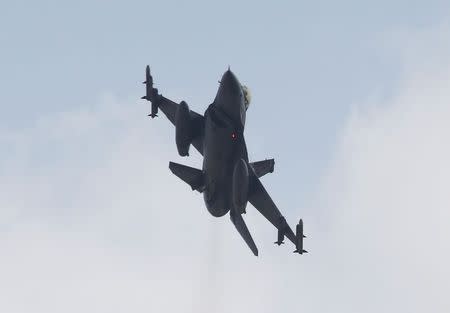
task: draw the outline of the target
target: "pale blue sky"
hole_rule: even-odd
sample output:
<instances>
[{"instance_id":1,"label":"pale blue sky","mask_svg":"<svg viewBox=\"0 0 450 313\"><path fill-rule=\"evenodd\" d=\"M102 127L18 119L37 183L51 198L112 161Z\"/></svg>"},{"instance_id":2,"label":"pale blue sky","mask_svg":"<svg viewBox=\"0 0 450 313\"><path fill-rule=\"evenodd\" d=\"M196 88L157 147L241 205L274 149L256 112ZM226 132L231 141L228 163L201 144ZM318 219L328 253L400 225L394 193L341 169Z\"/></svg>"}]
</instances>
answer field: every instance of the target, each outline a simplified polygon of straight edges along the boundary
<instances>
[{"instance_id":1,"label":"pale blue sky","mask_svg":"<svg viewBox=\"0 0 450 313\"><path fill-rule=\"evenodd\" d=\"M250 149L265 144L261 150L254 153L256 159L271 155L277 158L277 167L287 175L283 179L297 175L296 188L304 197L310 192L320 169L324 166L335 138L334 133L341 125L350 105L363 103L374 90L388 95L400 71L394 56L384 56L381 37L393 30L418 29L431 25L447 16L450 8L449 1L382 1L372 2L350 1L298 1L275 3L228 1L217 2L205 1L176 2L172 1L15 1L2 4L0 12L1 67L0 78L1 127L25 127L39 116L48 112L65 111L94 102L101 93L109 92L120 97L139 97L142 92L141 82L144 65L151 64L157 85L168 97L184 97L194 110L203 111L214 96L218 79L229 63L241 81L251 87L253 98L247 132ZM284 135L288 141L278 139Z\"/></svg>"}]
</instances>

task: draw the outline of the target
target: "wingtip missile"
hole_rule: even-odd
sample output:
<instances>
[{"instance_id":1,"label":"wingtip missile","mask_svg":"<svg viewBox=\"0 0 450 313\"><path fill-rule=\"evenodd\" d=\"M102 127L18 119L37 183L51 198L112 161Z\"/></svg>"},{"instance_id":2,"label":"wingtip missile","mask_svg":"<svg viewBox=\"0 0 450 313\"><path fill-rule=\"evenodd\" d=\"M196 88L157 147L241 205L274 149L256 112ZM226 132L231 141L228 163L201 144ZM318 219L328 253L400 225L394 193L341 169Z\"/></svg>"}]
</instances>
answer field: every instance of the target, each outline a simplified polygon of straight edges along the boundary
<instances>
[{"instance_id":1,"label":"wingtip missile","mask_svg":"<svg viewBox=\"0 0 450 313\"><path fill-rule=\"evenodd\" d=\"M152 78L149 65L147 65L146 68L146 80L142 83L147 86L146 87L146 92L145 96L142 96L141 99L146 100L151 102L151 112L148 116L152 117L153 118L157 117L158 109L158 103L160 99L160 95L158 94L158 90L155 88L153 88L153 78Z\"/></svg>"},{"instance_id":2,"label":"wingtip missile","mask_svg":"<svg viewBox=\"0 0 450 313\"><path fill-rule=\"evenodd\" d=\"M145 76L146 80L141 83L145 84L150 83L152 84L152 79L149 65L147 65L146 68L146 72Z\"/></svg>"},{"instance_id":3,"label":"wingtip missile","mask_svg":"<svg viewBox=\"0 0 450 313\"><path fill-rule=\"evenodd\" d=\"M303 238L307 238L306 237L303 233L303 222L301 218L298 224L297 223L296 232L296 249L294 252L294 253L305 254L303 253L308 253L307 251L303 249Z\"/></svg>"}]
</instances>

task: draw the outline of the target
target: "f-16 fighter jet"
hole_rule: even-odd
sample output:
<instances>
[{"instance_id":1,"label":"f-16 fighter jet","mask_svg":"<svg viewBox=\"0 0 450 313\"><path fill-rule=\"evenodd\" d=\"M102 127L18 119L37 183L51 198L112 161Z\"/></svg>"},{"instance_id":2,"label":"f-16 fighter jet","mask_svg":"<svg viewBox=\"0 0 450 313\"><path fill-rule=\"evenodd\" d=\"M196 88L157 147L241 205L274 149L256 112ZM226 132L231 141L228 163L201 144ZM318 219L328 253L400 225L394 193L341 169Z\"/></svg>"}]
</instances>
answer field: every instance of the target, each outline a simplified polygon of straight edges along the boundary
<instances>
[{"instance_id":1,"label":"f-16 fighter jet","mask_svg":"<svg viewBox=\"0 0 450 313\"><path fill-rule=\"evenodd\" d=\"M260 181L260 177L274 171L274 160L270 159L257 162L249 162L244 132L247 110L249 106L250 96L247 87L243 87L229 68L223 75L220 81L220 85L214 100L202 115L191 110L185 101L177 103L158 93L158 89L154 88L149 66L146 67L146 95L141 98L151 102L151 112L149 116L153 118L157 116L159 109L163 112L175 127L175 140L179 156L188 156L191 144L203 157L203 165L201 170L172 162L169 163L169 169L194 190L203 193L204 201L209 212L216 217L221 217L229 213L230 218L235 227L255 256L259 255L258 250L242 216L246 211L247 202L251 203L268 221L274 225L278 232L276 244L281 246L286 236L296 247L295 252L301 254L308 252L303 249L303 223L301 218L294 233Z\"/></svg>"}]
</instances>

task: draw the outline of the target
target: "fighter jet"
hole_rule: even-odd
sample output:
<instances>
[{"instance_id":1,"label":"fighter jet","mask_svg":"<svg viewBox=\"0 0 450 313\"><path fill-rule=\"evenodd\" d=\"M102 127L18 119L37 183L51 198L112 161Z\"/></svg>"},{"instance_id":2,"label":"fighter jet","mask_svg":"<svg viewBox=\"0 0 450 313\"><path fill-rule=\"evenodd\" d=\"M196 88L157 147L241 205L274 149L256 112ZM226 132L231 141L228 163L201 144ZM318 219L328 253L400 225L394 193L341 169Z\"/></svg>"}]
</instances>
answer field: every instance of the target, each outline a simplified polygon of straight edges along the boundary
<instances>
[{"instance_id":1,"label":"fighter jet","mask_svg":"<svg viewBox=\"0 0 450 313\"><path fill-rule=\"evenodd\" d=\"M246 211L248 201L277 229L278 235L275 244L282 245L286 236L296 247L295 253L303 254L307 252L303 247L303 222L301 218L294 233L260 181L261 176L274 171L274 159L269 159L256 162L249 162L244 133L247 112L249 105L249 96L248 89L240 84L237 78L229 68L222 76L218 90L214 100L208 107L203 115L197 113L191 110L185 101L177 103L161 95L153 85L153 78L147 65L145 85L147 94L141 98L151 102L150 118L155 118L160 109L175 127L175 143L180 156L188 156L191 144L203 157L203 164L202 169L193 168L185 165L169 162L169 169L194 190L203 193L205 205L210 214L216 217L221 217L229 213L230 218L235 227L255 256L259 255L258 250L242 216Z\"/></svg>"}]
</instances>

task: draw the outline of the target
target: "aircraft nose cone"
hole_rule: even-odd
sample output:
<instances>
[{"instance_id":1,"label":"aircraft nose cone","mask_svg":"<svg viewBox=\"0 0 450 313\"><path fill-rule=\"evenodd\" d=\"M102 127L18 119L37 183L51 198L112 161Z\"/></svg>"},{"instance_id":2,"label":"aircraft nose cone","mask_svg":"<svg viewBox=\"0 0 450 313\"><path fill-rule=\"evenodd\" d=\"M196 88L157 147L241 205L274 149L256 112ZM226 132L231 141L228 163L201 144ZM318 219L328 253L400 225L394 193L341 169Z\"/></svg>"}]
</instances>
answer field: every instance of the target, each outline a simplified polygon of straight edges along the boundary
<instances>
[{"instance_id":1,"label":"aircraft nose cone","mask_svg":"<svg viewBox=\"0 0 450 313\"><path fill-rule=\"evenodd\" d=\"M223 75L221 80L219 89L216 95L215 102L216 107L220 108L230 118L237 125L243 126L245 123L245 111L244 98L242 88L240 82L234 74L229 68Z\"/></svg>"},{"instance_id":2,"label":"aircraft nose cone","mask_svg":"<svg viewBox=\"0 0 450 313\"><path fill-rule=\"evenodd\" d=\"M225 88L231 91L237 91L241 89L240 84L238 80L234 74L232 73L230 69L228 69L223 75L221 81L221 85Z\"/></svg>"}]
</instances>

